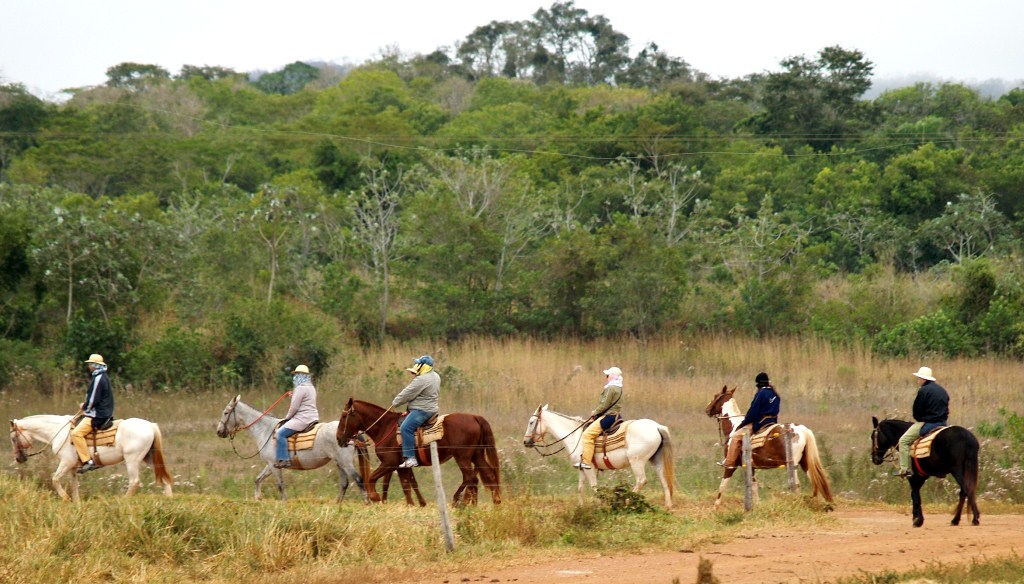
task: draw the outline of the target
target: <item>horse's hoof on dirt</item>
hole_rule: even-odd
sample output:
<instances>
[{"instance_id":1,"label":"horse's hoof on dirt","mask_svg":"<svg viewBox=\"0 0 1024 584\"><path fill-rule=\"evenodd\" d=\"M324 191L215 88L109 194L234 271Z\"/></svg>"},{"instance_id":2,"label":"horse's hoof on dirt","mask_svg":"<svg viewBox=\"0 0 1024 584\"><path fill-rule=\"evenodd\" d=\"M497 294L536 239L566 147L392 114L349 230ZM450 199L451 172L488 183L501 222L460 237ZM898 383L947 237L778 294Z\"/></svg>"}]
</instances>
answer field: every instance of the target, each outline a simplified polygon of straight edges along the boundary
<instances>
[{"instance_id":1,"label":"horse's hoof on dirt","mask_svg":"<svg viewBox=\"0 0 1024 584\"><path fill-rule=\"evenodd\" d=\"M980 521L976 519L971 521L973 526L977 526L980 525Z\"/></svg>"},{"instance_id":2,"label":"horse's hoof on dirt","mask_svg":"<svg viewBox=\"0 0 1024 584\"><path fill-rule=\"evenodd\" d=\"M923 519L914 519L913 522L913 527L917 528L922 526L924 521Z\"/></svg>"}]
</instances>

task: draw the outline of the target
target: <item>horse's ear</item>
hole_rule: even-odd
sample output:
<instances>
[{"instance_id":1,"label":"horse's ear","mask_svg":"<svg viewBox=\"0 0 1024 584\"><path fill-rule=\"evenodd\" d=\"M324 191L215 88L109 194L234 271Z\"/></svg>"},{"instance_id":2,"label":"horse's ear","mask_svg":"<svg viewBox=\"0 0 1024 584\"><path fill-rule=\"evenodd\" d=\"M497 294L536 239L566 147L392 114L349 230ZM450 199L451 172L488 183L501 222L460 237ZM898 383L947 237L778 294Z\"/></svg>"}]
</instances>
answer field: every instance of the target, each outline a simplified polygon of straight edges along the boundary
<instances>
[{"instance_id":1,"label":"horse's ear","mask_svg":"<svg viewBox=\"0 0 1024 584\"><path fill-rule=\"evenodd\" d=\"M239 394L234 398L234 402L236 403L240 402L240 394Z\"/></svg>"},{"instance_id":2,"label":"horse's ear","mask_svg":"<svg viewBox=\"0 0 1024 584\"><path fill-rule=\"evenodd\" d=\"M548 409L548 404L544 404L542 408L541 407L542 411L547 411Z\"/></svg>"},{"instance_id":3,"label":"horse's ear","mask_svg":"<svg viewBox=\"0 0 1024 584\"><path fill-rule=\"evenodd\" d=\"M350 408L353 406L354 402L353 396L352 398L351 395L347 402L346 407L346 408Z\"/></svg>"},{"instance_id":4,"label":"horse's ear","mask_svg":"<svg viewBox=\"0 0 1024 584\"><path fill-rule=\"evenodd\" d=\"M728 392L728 394L731 397L735 392L737 390L738 386L734 387Z\"/></svg>"},{"instance_id":5,"label":"horse's ear","mask_svg":"<svg viewBox=\"0 0 1024 584\"><path fill-rule=\"evenodd\" d=\"M728 388L727 384L722 386L724 387L722 388L720 393L722 394L726 393L726 392Z\"/></svg>"},{"instance_id":6,"label":"horse's ear","mask_svg":"<svg viewBox=\"0 0 1024 584\"><path fill-rule=\"evenodd\" d=\"M877 418L878 417L872 416L873 426L875 428L877 428L879 423L879 422Z\"/></svg>"}]
</instances>

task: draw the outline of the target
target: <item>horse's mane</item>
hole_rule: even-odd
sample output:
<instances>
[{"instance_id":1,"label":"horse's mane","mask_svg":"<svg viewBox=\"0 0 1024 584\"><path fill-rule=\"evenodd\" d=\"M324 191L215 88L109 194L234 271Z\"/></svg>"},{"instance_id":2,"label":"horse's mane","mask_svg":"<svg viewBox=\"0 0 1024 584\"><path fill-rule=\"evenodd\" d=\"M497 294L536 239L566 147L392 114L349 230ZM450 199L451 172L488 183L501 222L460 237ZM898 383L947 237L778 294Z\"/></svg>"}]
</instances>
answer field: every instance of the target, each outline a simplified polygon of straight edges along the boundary
<instances>
[{"instance_id":1,"label":"horse's mane","mask_svg":"<svg viewBox=\"0 0 1024 584\"><path fill-rule=\"evenodd\" d=\"M558 416L578 422L583 422L585 419L579 416L576 416L562 413L552 410L548 409L543 411L547 412L546 413L558 415Z\"/></svg>"}]
</instances>

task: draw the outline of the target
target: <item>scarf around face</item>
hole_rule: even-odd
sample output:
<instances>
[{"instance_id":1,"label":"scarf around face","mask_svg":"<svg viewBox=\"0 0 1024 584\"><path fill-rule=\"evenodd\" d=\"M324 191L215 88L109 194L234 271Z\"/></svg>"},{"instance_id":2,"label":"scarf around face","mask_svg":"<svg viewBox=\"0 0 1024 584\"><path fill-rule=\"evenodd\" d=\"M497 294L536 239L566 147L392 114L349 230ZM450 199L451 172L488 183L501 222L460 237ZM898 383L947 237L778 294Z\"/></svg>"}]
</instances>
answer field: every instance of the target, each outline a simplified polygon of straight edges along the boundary
<instances>
[{"instance_id":1,"label":"scarf around face","mask_svg":"<svg viewBox=\"0 0 1024 584\"><path fill-rule=\"evenodd\" d=\"M311 375L303 373L297 373L293 375L293 387L297 387L303 383L310 382L311 380Z\"/></svg>"}]
</instances>

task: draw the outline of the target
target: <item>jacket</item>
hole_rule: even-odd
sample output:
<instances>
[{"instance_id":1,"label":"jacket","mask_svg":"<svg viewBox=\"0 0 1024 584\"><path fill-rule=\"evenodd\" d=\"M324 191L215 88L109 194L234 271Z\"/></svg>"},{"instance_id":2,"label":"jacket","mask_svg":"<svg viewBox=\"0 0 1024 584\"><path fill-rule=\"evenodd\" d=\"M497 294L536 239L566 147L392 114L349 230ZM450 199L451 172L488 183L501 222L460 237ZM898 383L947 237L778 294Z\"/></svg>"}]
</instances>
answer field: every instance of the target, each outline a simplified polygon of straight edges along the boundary
<instances>
[{"instance_id":1,"label":"jacket","mask_svg":"<svg viewBox=\"0 0 1024 584\"><path fill-rule=\"evenodd\" d=\"M915 421L929 423L945 423L949 415L948 403L949 397L945 389L934 381L926 381L919 389L912 408L913 417Z\"/></svg>"},{"instance_id":2,"label":"jacket","mask_svg":"<svg viewBox=\"0 0 1024 584\"><path fill-rule=\"evenodd\" d=\"M776 423L780 411L781 399L775 391L770 385L766 385L759 388L753 399L750 407L741 423L736 429L748 424L752 425L752 432L756 433L763 427L769 424Z\"/></svg>"},{"instance_id":3,"label":"jacket","mask_svg":"<svg viewBox=\"0 0 1024 584\"><path fill-rule=\"evenodd\" d=\"M90 381L85 401L83 405L83 412L85 416L99 420L107 420L113 418L114 412L114 399L109 378L105 370L104 371L94 372Z\"/></svg>"},{"instance_id":4,"label":"jacket","mask_svg":"<svg viewBox=\"0 0 1024 584\"><path fill-rule=\"evenodd\" d=\"M593 415L599 417L620 414L622 407L623 388L621 383L609 383L603 389L598 406L593 410Z\"/></svg>"},{"instance_id":5,"label":"jacket","mask_svg":"<svg viewBox=\"0 0 1024 584\"><path fill-rule=\"evenodd\" d=\"M311 424L319 420L319 416L316 401L316 390L311 382L305 382L293 388L289 409L286 415L287 421L283 427L297 431L302 431Z\"/></svg>"},{"instance_id":6,"label":"jacket","mask_svg":"<svg viewBox=\"0 0 1024 584\"><path fill-rule=\"evenodd\" d=\"M418 410L433 414L438 413L439 409L440 377L436 371L432 370L415 378L393 399L392 408L408 403L407 410Z\"/></svg>"}]
</instances>

